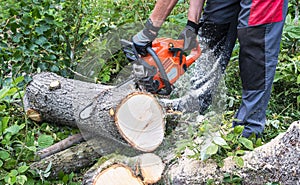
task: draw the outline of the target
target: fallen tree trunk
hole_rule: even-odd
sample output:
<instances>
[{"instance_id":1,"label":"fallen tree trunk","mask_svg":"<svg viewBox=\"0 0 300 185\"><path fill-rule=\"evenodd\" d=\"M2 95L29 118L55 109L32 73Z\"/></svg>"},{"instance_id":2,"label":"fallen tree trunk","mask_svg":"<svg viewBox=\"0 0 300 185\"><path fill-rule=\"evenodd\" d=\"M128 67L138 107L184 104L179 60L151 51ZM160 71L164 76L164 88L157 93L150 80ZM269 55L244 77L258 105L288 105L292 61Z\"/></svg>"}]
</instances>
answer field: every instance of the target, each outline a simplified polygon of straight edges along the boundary
<instances>
[{"instance_id":1,"label":"fallen tree trunk","mask_svg":"<svg viewBox=\"0 0 300 185\"><path fill-rule=\"evenodd\" d=\"M29 118L39 122L44 121L51 123L63 125L67 125L73 127L77 127L76 117L75 113L77 112L75 104L79 106L80 102L84 108L88 102L92 102L96 98L99 93L113 87L99 84L88 83L80 81L75 81L71 79L67 79L57 75L53 73L42 73L32 76L33 79L30 83L26 88L26 92L23 99L24 101L24 108ZM86 101L76 101L81 99Z\"/></svg>"},{"instance_id":2,"label":"fallen tree trunk","mask_svg":"<svg viewBox=\"0 0 300 185\"><path fill-rule=\"evenodd\" d=\"M262 185L272 181L284 185L294 185L299 184L300 180L300 121L291 124L287 132L281 134L272 140L270 142L247 153L242 157L244 161L244 167L241 168L237 166L231 157L225 159L224 167L219 168L215 161L209 160L205 162L196 160L189 159L186 157L182 158L174 165L169 167L165 173L166 177L166 184L179 185L202 184L206 184L209 179L213 179L215 184L223 184L223 179L225 174L232 176L236 175L242 179L243 184L252 185Z\"/></svg>"},{"instance_id":3,"label":"fallen tree trunk","mask_svg":"<svg viewBox=\"0 0 300 185\"><path fill-rule=\"evenodd\" d=\"M162 108L155 98L150 94L138 91L130 86L118 87L107 86L99 84L86 83L81 81L62 78L52 73L42 73L33 76L33 81L27 86L24 98L25 110L30 118L33 118L37 121L45 120L50 123L55 123L77 127L81 130L82 136L87 140L106 139L111 142L109 146L116 145L125 148L134 148L141 151L150 152L156 149L161 143L163 139L165 122Z\"/></svg>"},{"instance_id":4,"label":"fallen tree trunk","mask_svg":"<svg viewBox=\"0 0 300 185\"><path fill-rule=\"evenodd\" d=\"M100 156L112 153L118 150L120 154L125 154L127 160L133 160L141 154L140 150L132 152L132 148L127 140L123 137L119 138L122 132L117 131L118 127L115 123L114 115L120 115L129 110L134 110L133 114L137 113L137 109L128 109L128 100L135 92L130 90L121 90L128 93L123 93L122 98L118 97L120 101L111 101L110 97L114 97L119 91L110 91L111 87L107 88L100 85L98 88L103 90L93 90L94 96L85 97L84 93L76 98L84 98L88 100L83 104L73 103L68 95L67 91L60 92L59 88L63 88L65 83L71 86L72 80L65 80L54 75L55 79L59 79L62 83L54 84L49 89L49 85L54 79L47 79L47 83L36 88L30 87L30 91L26 91L27 110L36 111L33 118L37 117L49 122L61 123L63 124L80 127L79 120L82 124L83 130L93 133L88 142L85 142L49 156L32 164L31 169L46 169L50 162L52 163L52 176L57 175L58 171L62 170L66 173L79 170L95 163ZM164 141L152 152L159 156L166 167L159 183L168 184L206 184L209 179L214 179L215 184L221 184L225 174L236 175L242 178L244 184L264 184L268 182L278 182L282 184L296 184L300 182L300 173L299 169L300 163L300 122L294 122L290 127L287 132L280 135L265 145L245 154L243 158L245 164L243 168L237 167L231 158L226 158L224 167L220 168L213 160L203 161L193 160L186 157L181 158L177 158L175 154L176 147L175 142L187 136L185 124L179 124L176 129L164 138ZM112 171L118 171L122 174L127 174L127 177L135 179L137 183L145 183L137 179L138 174L124 162L119 161L112 164ZM88 171L85 177L90 181L96 176L100 177L103 175L105 180L108 174L112 174L109 169L110 165L99 166L95 165L92 169ZM64 106L57 106L47 107L55 104L62 105L65 99L69 108L65 110ZM118 113L118 106L114 106L118 102L126 107ZM97 118L105 122L98 121L99 127L87 119L94 120ZM101 127L107 123L115 125L113 129ZM96 127L105 132L97 135L94 131ZM46 78L44 75L37 78L40 80ZM110 136L116 133L112 132L119 132L118 136ZM83 86L88 86L91 84L87 83ZM38 97L43 97L41 102ZM148 99L148 94L141 94L146 96ZM136 100L141 101L139 96ZM116 102L110 104L105 102ZM85 114L80 118L82 112ZM61 98L66 95L68 98ZM68 115L64 119L63 115ZM89 127L84 127L87 125L92 125ZM36 76L33 81L37 80ZM148 106L152 106L151 102ZM35 116L37 112L39 116Z\"/></svg>"}]
</instances>

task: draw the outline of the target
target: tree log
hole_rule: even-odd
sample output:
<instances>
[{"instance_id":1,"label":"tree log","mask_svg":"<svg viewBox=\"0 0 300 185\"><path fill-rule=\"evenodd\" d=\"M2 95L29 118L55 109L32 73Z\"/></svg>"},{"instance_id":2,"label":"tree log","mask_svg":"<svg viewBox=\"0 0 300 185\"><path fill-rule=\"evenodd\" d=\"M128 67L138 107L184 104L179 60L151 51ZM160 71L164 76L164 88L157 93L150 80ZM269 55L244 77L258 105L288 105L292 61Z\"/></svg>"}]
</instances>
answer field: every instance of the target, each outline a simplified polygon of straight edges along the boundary
<instances>
[{"instance_id":1,"label":"tree log","mask_svg":"<svg viewBox=\"0 0 300 185\"><path fill-rule=\"evenodd\" d=\"M241 177L243 184L252 185L262 185L271 182L276 182L285 185L296 185L300 183L300 121L292 123L287 132L286 132L279 135L268 143L249 152L248 152L242 157L244 161L244 167L240 168L237 166L231 157L225 159L224 167L219 168L215 162L211 160L205 161L201 161L189 159L186 157L182 158L174 165L169 167L165 174L166 184L180 185L201 184L206 184L209 179L214 179L214 184L222 184L223 180L224 174L236 175Z\"/></svg>"},{"instance_id":2,"label":"tree log","mask_svg":"<svg viewBox=\"0 0 300 185\"><path fill-rule=\"evenodd\" d=\"M148 93L140 92L129 86L115 87L83 82L76 80L66 79L58 76L52 73L43 73L33 76L33 81L27 86L24 98L25 110L30 115L35 118L39 118L44 121L77 127L81 130L82 135L86 140L105 139L110 141L111 145L119 146L129 152L128 148L134 148L141 151L148 152L155 150L162 142L164 135L164 127L165 123L163 110L155 97ZM136 151L131 152L136 156ZM95 141L93 144L97 144Z\"/></svg>"},{"instance_id":3,"label":"tree log","mask_svg":"<svg viewBox=\"0 0 300 185\"><path fill-rule=\"evenodd\" d=\"M39 171L43 171L47 168L50 163L51 165L51 172L49 176L49 177L54 178L58 177L59 172L63 172L67 174L71 173L72 172L78 172L82 170L84 168L92 165L97 162L97 160L102 156L97 152L95 151L94 147L90 145L86 142L83 142L79 144L62 151L51 155L42 159L42 160L32 163L30 167L31 169Z\"/></svg>"},{"instance_id":4,"label":"tree log","mask_svg":"<svg viewBox=\"0 0 300 185\"><path fill-rule=\"evenodd\" d=\"M31 169L38 170L45 170L50 162L52 165L50 177L55 179L60 171L62 171L65 173L75 172L90 166L95 163L101 157L107 154L115 153L115 151L120 151L117 153L122 154L132 154L133 158L141 154L139 152L135 153L131 150L117 143L113 143L106 138L102 139L100 143L97 137L97 139L86 141L57 153L51 155L41 160L35 162L31 165ZM159 156L165 165L168 165L172 163L176 157L174 150L176 149L176 141L181 139L185 139L188 137L186 133L188 128L188 124L181 123L181 126L177 126L177 122L173 121L168 122L167 126L172 134L167 134L162 143L154 152L158 156ZM90 174L95 171L97 164L86 174ZM127 155L126 155L127 161L131 158ZM116 162L119 158L116 159L111 159L111 161L115 160ZM127 149L130 151L123 151Z\"/></svg>"},{"instance_id":5,"label":"tree log","mask_svg":"<svg viewBox=\"0 0 300 185\"><path fill-rule=\"evenodd\" d=\"M35 121L46 121L52 123L71 126L72 127L77 127L76 119L77 115L74 114L77 112L75 103L78 107L80 103L84 107L87 103L91 102L96 98L99 93L113 87L99 84L90 83L69 79L64 78L53 73L43 72L44 73L37 74L32 77L33 79L27 87L23 100L24 100L24 109L29 117L29 119L32 115L40 118Z\"/></svg>"},{"instance_id":6,"label":"tree log","mask_svg":"<svg viewBox=\"0 0 300 185\"><path fill-rule=\"evenodd\" d=\"M102 161L95 164L89 171L85 173L82 185L101 184L126 184L130 185L133 183L144 185L145 184L151 184L155 183L161 179L164 168L164 165L159 156L152 153L146 153L134 157L120 156L121 155L114 156L103 163Z\"/></svg>"}]
</instances>

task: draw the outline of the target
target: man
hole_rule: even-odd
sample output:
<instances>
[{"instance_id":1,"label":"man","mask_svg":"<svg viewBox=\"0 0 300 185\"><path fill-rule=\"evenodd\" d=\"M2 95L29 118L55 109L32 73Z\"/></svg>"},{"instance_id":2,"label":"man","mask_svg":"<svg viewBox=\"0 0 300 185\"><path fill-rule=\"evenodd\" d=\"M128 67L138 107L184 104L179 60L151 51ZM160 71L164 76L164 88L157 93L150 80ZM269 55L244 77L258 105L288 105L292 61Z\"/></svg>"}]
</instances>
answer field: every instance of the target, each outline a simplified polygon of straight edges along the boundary
<instances>
[{"instance_id":1,"label":"man","mask_svg":"<svg viewBox=\"0 0 300 185\"><path fill-rule=\"evenodd\" d=\"M184 30L179 37L185 39L184 49L190 49L195 46L193 41L200 28L199 36L201 40L206 40L206 44L220 60L218 60L222 72L224 72L229 60L237 37L240 44L239 63L240 75L242 82L242 101L238 111L235 116L238 121L233 122L233 126L240 125L244 125L243 137L248 137L254 132L257 136L261 135L264 129L266 120L266 111L270 96L277 63L282 31L287 10L288 0L207 0L200 23L199 22L204 0L190 0L190 7L188 13L188 21ZM155 39L161 26L177 2L177 0L158 0L152 13L145 26L147 26L132 38L133 42L140 53L143 54L145 46ZM206 97L197 97L200 99Z\"/></svg>"}]
</instances>

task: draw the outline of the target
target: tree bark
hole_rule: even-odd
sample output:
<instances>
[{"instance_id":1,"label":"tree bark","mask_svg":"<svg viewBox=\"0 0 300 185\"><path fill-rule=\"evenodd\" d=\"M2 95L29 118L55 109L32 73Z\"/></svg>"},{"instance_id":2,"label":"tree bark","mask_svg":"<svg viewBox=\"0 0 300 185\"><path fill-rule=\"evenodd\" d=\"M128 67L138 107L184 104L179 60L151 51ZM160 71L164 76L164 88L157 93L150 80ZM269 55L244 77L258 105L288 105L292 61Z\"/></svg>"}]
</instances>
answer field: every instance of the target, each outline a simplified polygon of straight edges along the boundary
<instances>
[{"instance_id":1,"label":"tree bark","mask_svg":"<svg viewBox=\"0 0 300 185\"><path fill-rule=\"evenodd\" d=\"M33 78L29 85L26 87L26 91L23 99L24 101L24 109L29 117L34 116L41 117L35 121L46 121L52 123L63 125L67 125L73 127L77 127L76 116L77 109L80 105L83 107L94 100L98 95L102 91L112 88L111 86L107 86L99 84L95 84L69 79L64 78L53 73L44 72L35 75L31 78ZM35 115L38 114L39 116Z\"/></svg>"},{"instance_id":2,"label":"tree bark","mask_svg":"<svg viewBox=\"0 0 300 185\"><path fill-rule=\"evenodd\" d=\"M105 139L111 142L111 145L118 145L128 151L128 148L134 148L141 151L150 152L154 150L161 144L164 134L164 113L160 105L155 97L148 93L140 92L130 86L115 87L98 84L87 83L76 80L66 79L50 73L42 73L33 76L33 81L27 86L24 98L25 110L31 117L32 114L34 118L41 118L36 120L43 120L49 122L78 127L86 140L97 139Z\"/></svg>"},{"instance_id":3,"label":"tree bark","mask_svg":"<svg viewBox=\"0 0 300 185\"><path fill-rule=\"evenodd\" d=\"M97 152L96 152L93 146L86 142L83 142L79 144L62 151L51 155L41 160L35 162L31 164L30 168L34 170L41 171L45 171L50 163L51 167L51 172L49 176L50 178L54 178L58 177L60 171L61 172L68 174L72 172L78 172L86 167L90 166L97 162L97 160L102 156Z\"/></svg>"}]
</instances>

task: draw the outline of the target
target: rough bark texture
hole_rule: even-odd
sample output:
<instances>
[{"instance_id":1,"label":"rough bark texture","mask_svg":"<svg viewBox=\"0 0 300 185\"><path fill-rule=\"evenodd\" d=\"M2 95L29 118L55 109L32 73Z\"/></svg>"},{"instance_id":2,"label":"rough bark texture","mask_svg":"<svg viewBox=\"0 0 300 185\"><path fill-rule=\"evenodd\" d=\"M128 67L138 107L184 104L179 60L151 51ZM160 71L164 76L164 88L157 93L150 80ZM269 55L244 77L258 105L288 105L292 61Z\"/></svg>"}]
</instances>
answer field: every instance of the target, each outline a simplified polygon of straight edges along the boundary
<instances>
[{"instance_id":1,"label":"rough bark texture","mask_svg":"<svg viewBox=\"0 0 300 185\"><path fill-rule=\"evenodd\" d=\"M24 99L25 109L29 114L34 111L34 116L38 113L41 120L49 122L71 126L79 128L83 137L87 140L108 140L103 143L110 143L105 147L114 146L119 146L121 152L127 151L129 155L135 155L136 153L128 142L124 140L115 124L114 116L113 114L120 103L125 97L134 93L138 92L136 89L126 86L115 88L115 87L83 82L77 80L67 79L51 73L41 73L33 76L33 81L27 86ZM93 144L104 146L99 142L93 142ZM101 147L95 146L97 148L101 150ZM103 154L102 150L97 152Z\"/></svg>"},{"instance_id":2,"label":"rough bark texture","mask_svg":"<svg viewBox=\"0 0 300 185\"><path fill-rule=\"evenodd\" d=\"M28 110L33 110L37 111L40 115L42 121L46 120L47 122L52 123L77 127L76 118L75 114L79 105L84 106L93 101L96 96L101 92L112 87L99 84L88 83L75 80L69 79L64 78L53 73L44 72L33 76L33 79L26 89L26 92L24 96L25 111L28 112ZM50 86L52 83L58 81L60 85L54 88Z\"/></svg>"},{"instance_id":3,"label":"rough bark texture","mask_svg":"<svg viewBox=\"0 0 300 185\"><path fill-rule=\"evenodd\" d=\"M86 142L84 142L77 145L57 153L51 155L39 161L35 162L31 164L30 168L34 170L42 170L44 171L51 162L51 170L50 177L53 178L58 177L59 172L61 171L65 173L78 172L83 168L93 165L101 156L100 154L95 151L94 147L93 147Z\"/></svg>"},{"instance_id":4,"label":"rough bark texture","mask_svg":"<svg viewBox=\"0 0 300 185\"><path fill-rule=\"evenodd\" d=\"M253 151L246 153L243 157L245 164L243 168L237 167L231 158L227 158L225 161L224 167L219 168L215 162L211 160L205 161L207 162L193 160L186 157L179 159L177 163L169 168L166 174L167 184L181 185L200 184L206 184L208 179L215 179L215 184L221 184L225 173L240 176L243 180L243 184L252 185L260 185L270 182L277 182L283 185L295 185L300 184L300 123L299 121L292 124L286 133L281 134L268 143L262 146L257 148Z\"/></svg>"}]
</instances>

